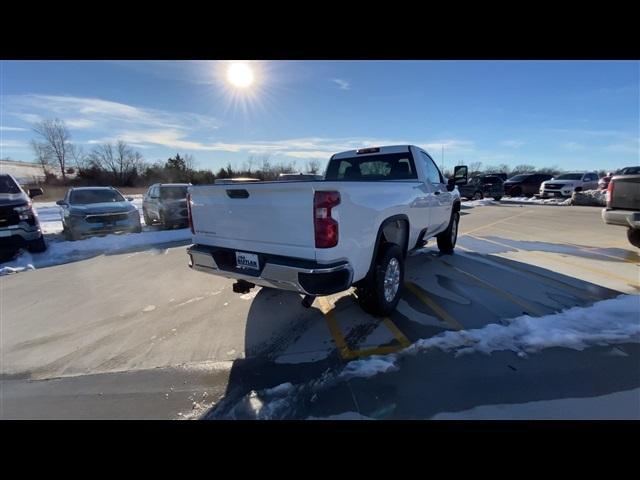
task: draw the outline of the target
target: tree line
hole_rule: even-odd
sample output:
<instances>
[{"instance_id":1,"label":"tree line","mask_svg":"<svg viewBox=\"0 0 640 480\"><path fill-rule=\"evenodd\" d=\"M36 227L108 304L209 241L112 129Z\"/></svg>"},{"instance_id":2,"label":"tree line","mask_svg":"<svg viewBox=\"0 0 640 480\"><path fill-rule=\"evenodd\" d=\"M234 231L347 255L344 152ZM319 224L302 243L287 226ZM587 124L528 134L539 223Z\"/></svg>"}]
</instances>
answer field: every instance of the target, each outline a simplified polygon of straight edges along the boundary
<instances>
[{"instance_id":1,"label":"tree line","mask_svg":"<svg viewBox=\"0 0 640 480\"><path fill-rule=\"evenodd\" d=\"M263 180L273 180L283 173L294 173L298 171L294 162L273 164L270 155L250 156L240 168L233 168L230 163L215 172L208 169L196 169L194 158L189 153L182 156L178 153L164 161L149 162L132 146L121 140L96 144L87 152L72 142L70 133L64 122L58 119L47 119L33 125L33 131L37 136L30 142L37 162L42 166L46 183L127 186L136 187L147 186L153 183L191 183L195 184L212 183L218 178L247 177ZM317 174L320 169L320 162L316 160L309 160L306 165L307 172Z\"/></svg>"}]
</instances>

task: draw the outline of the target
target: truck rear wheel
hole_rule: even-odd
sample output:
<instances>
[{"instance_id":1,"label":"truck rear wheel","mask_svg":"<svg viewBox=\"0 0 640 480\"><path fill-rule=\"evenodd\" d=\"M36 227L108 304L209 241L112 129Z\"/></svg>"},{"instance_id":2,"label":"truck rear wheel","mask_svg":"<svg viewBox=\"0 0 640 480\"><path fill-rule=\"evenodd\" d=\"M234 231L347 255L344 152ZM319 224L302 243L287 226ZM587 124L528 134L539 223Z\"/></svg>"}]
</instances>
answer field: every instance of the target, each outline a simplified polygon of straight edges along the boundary
<instances>
[{"instance_id":1,"label":"truck rear wheel","mask_svg":"<svg viewBox=\"0 0 640 480\"><path fill-rule=\"evenodd\" d=\"M401 295L404 282L405 263L402 249L397 244L385 243L382 247L371 273L357 288L356 292L360 306L366 312L376 316L388 316L396 307Z\"/></svg>"},{"instance_id":2,"label":"truck rear wheel","mask_svg":"<svg viewBox=\"0 0 640 480\"><path fill-rule=\"evenodd\" d=\"M436 237L438 247L441 253L446 254L452 254L454 250L457 241L457 237L458 227L460 215L458 211L453 211L450 222L448 228Z\"/></svg>"},{"instance_id":3,"label":"truck rear wheel","mask_svg":"<svg viewBox=\"0 0 640 480\"><path fill-rule=\"evenodd\" d=\"M33 253L40 253L46 251L47 247L43 234L42 236L41 234L40 238L30 242L28 245L28 250Z\"/></svg>"},{"instance_id":4,"label":"truck rear wheel","mask_svg":"<svg viewBox=\"0 0 640 480\"><path fill-rule=\"evenodd\" d=\"M627 233L627 237L630 243L634 246L638 248L640 248L640 229L632 228L628 228Z\"/></svg>"}]
</instances>

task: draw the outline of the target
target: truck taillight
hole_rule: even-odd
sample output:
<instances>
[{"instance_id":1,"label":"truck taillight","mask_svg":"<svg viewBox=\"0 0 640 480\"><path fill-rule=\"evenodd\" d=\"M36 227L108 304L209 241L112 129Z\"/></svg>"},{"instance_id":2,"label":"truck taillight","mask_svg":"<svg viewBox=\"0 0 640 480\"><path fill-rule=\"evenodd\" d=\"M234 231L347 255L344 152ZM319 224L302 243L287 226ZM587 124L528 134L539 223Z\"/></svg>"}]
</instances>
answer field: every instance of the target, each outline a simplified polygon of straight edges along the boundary
<instances>
[{"instance_id":1,"label":"truck taillight","mask_svg":"<svg viewBox=\"0 0 640 480\"><path fill-rule=\"evenodd\" d=\"M187 203L188 223L189 227L193 235L194 233L195 235L194 224L193 226L192 208L191 195L189 192L187 195Z\"/></svg>"},{"instance_id":2,"label":"truck taillight","mask_svg":"<svg viewBox=\"0 0 640 480\"><path fill-rule=\"evenodd\" d=\"M332 208L340 204L340 193L335 191L316 191L314 195L314 216L315 248L330 248L336 246L338 242L338 222L330 216Z\"/></svg>"},{"instance_id":3,"label":"truck taillight","mask_svg":"<svg viewBox=\"0 0 640 480\"><path fill-rule=\"evenodd\" d=\"M614 189L614 184L615 182L611 178L608 185L606 197L606 201L607 207L609 207L612 200Z\"/></svg>"}]
</instances>

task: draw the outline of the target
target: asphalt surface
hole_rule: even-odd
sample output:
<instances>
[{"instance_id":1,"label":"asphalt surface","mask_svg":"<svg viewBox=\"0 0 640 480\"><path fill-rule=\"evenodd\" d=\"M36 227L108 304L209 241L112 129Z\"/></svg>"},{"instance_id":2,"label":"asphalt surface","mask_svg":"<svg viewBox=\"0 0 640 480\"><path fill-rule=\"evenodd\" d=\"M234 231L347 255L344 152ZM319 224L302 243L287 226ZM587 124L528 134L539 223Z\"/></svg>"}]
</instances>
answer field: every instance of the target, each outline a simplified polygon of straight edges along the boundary
<instances>
[{"instance_id":1,"label":"asphalt surface","mask_svg":"<svg viewBox=\"0 0 640 480\"><path fill-rule=\"evenodd\" d=\"M274 401L251 394L289 381L297 386L293 395L288 395L272 418L325 418L344 414L377 418L446 418L454 412L468 412L467 418L501 415L480 410L486 406L597 398L610 407L592 411L563 407L565 416L580 415L590 418L640 418L640 351L635 343L587 350L549 349L523 359L510 352L456 357L439 351L404 358L400 370L368 379L323 382L350 360L399 351L413 342L449 330L477 328L528 313L537 316L640 290L638 250L627 243L624 229L603 224L598 207L493 205L463 209L456 255L440 257L433 241L409 257L407 265L407 287L396 312L384 322L362 313L350 292L317 299L311 309L302 308L298 294L256 288L247 296L232 293L232 281L189 270L184 246L100 256L72 263L0 277L1 418L255 418L256 404ZM522 414L542 418L555 415L544 409Z\"/></svg>"}]
</instances>

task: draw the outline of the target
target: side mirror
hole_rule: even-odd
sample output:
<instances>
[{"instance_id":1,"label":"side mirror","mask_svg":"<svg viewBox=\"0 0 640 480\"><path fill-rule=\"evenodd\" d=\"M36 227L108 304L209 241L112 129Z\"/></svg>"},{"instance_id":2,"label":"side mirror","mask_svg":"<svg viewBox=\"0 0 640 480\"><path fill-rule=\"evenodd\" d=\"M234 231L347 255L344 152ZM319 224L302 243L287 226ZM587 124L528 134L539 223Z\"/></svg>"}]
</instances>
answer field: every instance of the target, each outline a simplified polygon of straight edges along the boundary
<instances>
[{"instance_id":1,"label":"side mirror","mask_svg":"<svg viewBox=\"0 0 640 480\"><path fill-rule=\"evenodd\" d=\"M135 199L134 198L129 196L125 198L127 199L126 200L130 202L131 202Z\"/></svg>"},{"instance_id":2,"label":"side mirror","mask_svg":"<svg viewBox=\"0 0 640 480\"><path fill-rule=\"evenodd\" d=\"M459 165L454 168L454 177L453 177L455 185L466 185L468 182L468 167L465 165Z\"/></svg>"},{"instance_id":3,"label":"side mirror","mask_svg":"<svg viewBox=\"0 0 640 480\"><path fill-rule=\"evenodd\" d=\"M30 188L28 194L30 198L37 197L35 196L43 195L43 189L38 187L38 188Z\"/></svg>"},{"instance_id":4,"label":"side mirror","mask_svg":"<svg viewBox=\"0 0 640 480\"><path fill-rule=\"evenodd\" d=\"M450 192L454 190L456 186L456 183L455 178L449 178L447 182L447 186L446 189Z\"/></svg>"},{"instance_id":5,"label":"side mirror","mask_svg":"<svg viewBox=\"0 0 640 480\"><path fill-rule=\"evenodd\" d=\"M68 204L63 200L58 200L57 202L56 200L56 205L61 206L65 206Z\"/></svg>"}]
</instances>

